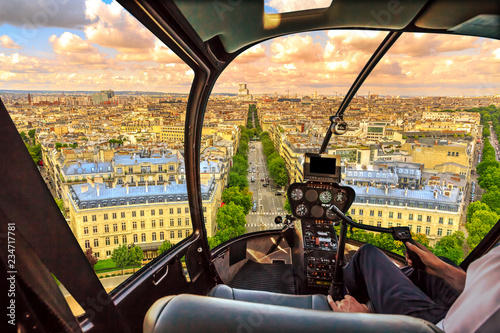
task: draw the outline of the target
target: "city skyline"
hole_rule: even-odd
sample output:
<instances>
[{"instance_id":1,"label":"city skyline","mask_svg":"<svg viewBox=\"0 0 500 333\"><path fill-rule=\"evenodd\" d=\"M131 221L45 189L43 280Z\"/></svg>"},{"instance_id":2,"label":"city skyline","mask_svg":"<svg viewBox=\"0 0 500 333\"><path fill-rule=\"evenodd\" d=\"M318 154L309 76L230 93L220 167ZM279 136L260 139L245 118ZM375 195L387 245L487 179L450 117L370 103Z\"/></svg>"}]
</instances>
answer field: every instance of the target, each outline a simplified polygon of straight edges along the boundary
<instances>
[{"instance_id":1,"label":"city skyline","mask_svg":"<svg viewBox=\"0 0 500 333\"><path fill-rule=\"evenodd\" d=\"M76 90L97 91L108 89L119 91L152 91L188 94L193 77L193 71L116 2L95 0L58 4L44 8L28 5L28 1L19 1L16 6L4 8L0 18L0 90L39 90L72 91ZM308 95L318 94L331 96L345 94L361 69L387 32L330 30L284 36L255 45L238 57L222 74L214 88L213 93L238 93L238 83L246 82L251 94ZM414 96L470 96L497 95L500 91L500 42L483 38L445 35L405 34L396 43L361 87L359 95L368 94ZM280 12L290 10L282 1L266 1L266 11Z\"/></svg>"}]
</instances>

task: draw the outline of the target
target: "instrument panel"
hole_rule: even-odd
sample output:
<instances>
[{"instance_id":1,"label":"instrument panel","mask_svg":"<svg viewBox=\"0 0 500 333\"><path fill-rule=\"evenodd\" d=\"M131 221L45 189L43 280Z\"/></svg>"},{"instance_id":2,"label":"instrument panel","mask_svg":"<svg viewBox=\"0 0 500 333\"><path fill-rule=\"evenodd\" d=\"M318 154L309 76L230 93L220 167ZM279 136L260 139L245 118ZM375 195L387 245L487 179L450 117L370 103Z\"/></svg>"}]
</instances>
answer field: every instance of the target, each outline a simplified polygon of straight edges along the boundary
<instances>
[{"instance_id":1,"label":"instrument panel","mask_svg":"<svg viewBox=\"0 0 500 333\"><path fill-rule=\"evenodd\" d=\"M333 183L312 182L291 184L288 190L288 196L293 215L301 220L302 239L305 276L301 289L308 293L324 293L331 283L333 277L338 241L334 226L340 220L331 209L332 204L336 206L343 212L347 212L355 197L355 193L352 188Z\"/></svg>"}]
</instances>

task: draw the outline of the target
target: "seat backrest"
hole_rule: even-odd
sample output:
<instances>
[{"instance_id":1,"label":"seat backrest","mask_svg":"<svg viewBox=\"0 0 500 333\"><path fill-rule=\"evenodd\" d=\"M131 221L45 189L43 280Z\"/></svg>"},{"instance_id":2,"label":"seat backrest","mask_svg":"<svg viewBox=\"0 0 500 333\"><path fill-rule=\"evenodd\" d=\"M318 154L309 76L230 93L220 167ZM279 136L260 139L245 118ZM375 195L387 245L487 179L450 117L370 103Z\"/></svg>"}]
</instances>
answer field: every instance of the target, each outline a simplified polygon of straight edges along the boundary
<instances>
[{"instance_id":1,"label":"seat backrest","mask_svg":"<svg viewBox=\"0 0 500 333\"><path fill-rule=\"evenodd\" d=\"M436 326L423 320L407 316L393 315L343 313L301 309L217 298L191 295L177 295L163 298L154 303L146 315L144 323L144 333L151 333L181 332L185 333L212 332L253 332L266 333L285 332L289 333L314 331L315 332L383 332L387 333L416 332L422 333L441 332Z\"/></svg>"}]
</instances>

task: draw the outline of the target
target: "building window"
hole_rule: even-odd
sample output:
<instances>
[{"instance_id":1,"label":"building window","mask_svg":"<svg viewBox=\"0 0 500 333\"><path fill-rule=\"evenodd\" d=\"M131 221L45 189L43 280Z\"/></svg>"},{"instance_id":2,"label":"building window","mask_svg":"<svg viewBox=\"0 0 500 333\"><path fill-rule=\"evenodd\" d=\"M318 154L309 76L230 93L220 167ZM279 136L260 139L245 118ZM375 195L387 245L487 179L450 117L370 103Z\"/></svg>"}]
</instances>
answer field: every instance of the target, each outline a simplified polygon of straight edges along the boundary
<instances>
[{"instance_id":1,"label":"building window","mask_svg":"<svg viewBox=\"0 0 500 333\"><path fill-rule=\"evenodd\" d=\"M162 227L164 226L164 221L165 220L161 219L159 221L159 226Z\"/></svg>"},{"instance_id":2,"label":"building window","mask_svg":"<svg viewBox=\"0 0 500 333\"><path fill-rule=\"evenodd\" d=\"M438 228L437 235L438 236L442 236L442 228Z\"/></svg>"},{"instance_id":3,"label":"building window","mask_svg":"<svg viewBox=\"0 0 500 333\"><path fill-rule=\"evenodd\" d=\"M182 238L182 230L178 230L178 238Z\"/></svg>"},{"instance_id":4,"label":"building window","mask_svg":"<svg viewBox=\"0 0 500 333\"><path fill-rule=\"evenodd\" d=\"M175 238L175 234L174 231L170 231L170 237L171 239Z\"/></svg>"},{"instance_id":5,"label":"building window","mask_svg":"<svg viewBox=\"0 0 500 333\"><path fill-rule=\"evenodd\" d=\"M107 233L109 232L109 225L107 224L105 225L104 226L104 232Z\"/></svg>"},{"instance_id":6,"label":"building window","mask_svg":"<svg viewBox=\"0 0 500 333\"><path fill-rule=\"evenodd\" d=\"M83 232L84 234L88 234L89 232L88 227L84 227Z\"/></svg>"},{"instance_id":7,"label":"building window","mask_svg":"<svg viewBox=\"0 0 500 333\"><path fill-rule=\"evenodd\" d=\"M151 211L151 216L154 216L155 215L155 211L153 208Z\"/></svg>"},{"instance_id":8,"label":"building window","mask_svg":"<svg viewBox=\"0 0 500 333\"><path fill-rule=\"evenodd\" d=\"M162 232L164 231L160 232L160 241L163 241L164 239L164 232Z\"/></svg>"},{"instance_id":9,"label":"building window","mask_svg":"<svg viewBox=\"0 0 500 333\"><path fill-rule=\"evenodd\" d=\"M145 229L145 221L141 221L141 229Z\"/></svg>"},{"instance_id":10,"label":"building window","mask_svg":"<svg viewBox=\"0 0 500 333\"><path fill-rule=\"evenodd\" d=\"M92 215L92 221L96 221L97 220L96 215Z\"/></svg>"},{"instance_id":11,"label":"building window","mask_svg":"<svg viewBox=\"0 0 500 333\"><path fill-rule=\"evenodd\" d=\"M106 255L107 257L111 256L111 251L109 250L106 251Z\"/></svg>"},{"instance_id":12,"label":"building window","mask_svg":"<svg viewBox=\"0 0 500 333\"><path fill-rule=\"evenodd\" d=\"M143 243L146 242L146 235L147 234L143 233L141 235L141 240Z\"/></svg>"},{"instance_id":13,"label":"building window","mask_svg":"<svg viewBox=\"0 0 500 333\"><path fill-rule=\"evenodd\" d=\"M99 246L99 242L98 239L94 239L94 247L98 247Z\"/></svg>"},{"instance_id":14,"label":"building window","mask_svg":"<svg viewBox=\"0 0 500 333\"><path fill-rule=\"evenodd\" d=\"M110 245L110 239L111 238L107 237L105 239L105 244L106 246Z\"/></svg>"},{"instance_id":15,"label":"building window","mask_svg":"<svg viewBox=\"0 0 500 333\"><path fill-rule=\"evenodd\" d=\"M172 217L170 220L170 226L173 227L174 225L174 220Z\"/></svg>"},{"instance_id":16,"label":"building window","mask_svg":"<svg viewBox=\"0 0 500 333\"><path fill-rule=\"evenodd\" d=\"M122 244L127 244L127 237L128 236L124 235L122 237Z\"/></svg>"},{"instance_id":17,"label":"building window","mask_svg":"<svg viewBox=\"0 0 500 333\"><path fill-rule=\"evenodd\" d=\"M144 210L142 210L141 209L140 214L141 217L144 216Z\"/></svg>"},{"instance_id":18,"label":"building window","mask_svg":"<svg viewBox=\"0 0 500 333\"><path fill-rule=\"evenodd\" d=\"M135 221L132 222L133 228L134 230L137 229L137 222Z\"/></svg>"},{"instance_id":19,"label":"building window","mask_svg":"<svg viewBox=\"0 0 500 333\"><path fill-rule=\"evenodd\" d=\"M118 236L114 236L114 243L115 245L119 244Z\"/></svg>"},{"instance_id":20,"label":"building window","mask_svg":"<svg viewBox=\"0 0 500 333\"><path fill-rule=\"evenodd\" d=\"M421 222L423 217L421 217L423 216L419 214L417 217L417 220Z\"/></svg>"},{"instance_id":21,"label":"building window","mask_svg":"<svg viewBox=\"0 0 500 333\"><path fill-rule=\"evenodd\" d=\"M163 215L163 209L159 209L159 215Z\"/></svg>"},{"instance_id":22,"label":"building window","mask_svg":"<svg viewBox=\"0 0 500 333\"><path fill-rule=\"evenodd\" d=\"M439 224L443 224L444 218L443 217L439 217Z\"/></svg>"},{"instance_id":23,"label":"building window","mask_svg":"<svg viewBox=\"0 0 500 333\"><path fill-rule=\"evenodd\" d=\"M430 235L430 227L426 227L425 232L426 235Z\"/></svg>"},{"instance_id":24,"label":"building window","mask_svg":"<svg viewBox=\"0 0 500 333\"><path fill-rule=\"evenodd\" d=\"M87 216L83 216L83 222L88 222Z\"/></svg>"},{"instance_id":25,"label":"building window","mask_svg":"<svg viewBox=\"0 0 500 333\"><path fill-rule=\"evenodd\" d=\"M136 211L132 211L132 217L136 217Z\"/></svg>"},{"instance_id":26,"label":"building window","mask_svg":"<svg viewBox=\"0 0 500 333\"><path fill-rule=\"evenodd\" d=\"M182 209L180 207L178 208L177 209L177 214L181 214Z\"/></svg>"},{"instance_id":27,"label":"building window","mask_svg":"<svg viewBox=\"0 0 500 333\"><path fill-rule=\"evenodd\" d=\"M451 235L452 234L452 230L447 229L449 230L447 230L447 235Z\"/></svg>"},{"instance_id":28,"label":"building window","mask_svg":"<svg viewBox=\"0 0 500 333\"><path fill-rule=\"evenodd\" d=\"M169 211L170 214L173 214L174 212L173 208L170 208Z\"/></svg>"},{"instance_id":29,"label":"building window","mask_svg":"<svg viewBox=\"0 0 500 333\"><path fill-rule=\"evenodd\" d=\"M413 215L414 214L410 213L408 218L409 220L413 220Z\"/></svg>"},{"instance_id":30,"label":"building window","mask_svg":"<svg viewBox=\"0 0 500 333\"><path fill-rule=\"evenodd\" d=\"M188 226L189 226L190 222L190 218L185 218L185 225Z\"/></svg>"},{"instance_id":31,"label":"building window","mask_svg":"<svg viewBox=\"0 0 500 333\"><path fill-rule=\"evenodd\" d=\"M389 218L393 218L394 214L393 212L389 212Z\"/></svg>"},{"instance_id":32,"label":"building window","mask_svg":"<svg viewBox=\"0 0 500 333\"><path fill-rule=\"evenodd\" d=\"M185 213L188 214L189 212L189 208L187 207L185 207Z\"/></svg>"},{"instance_id":33,"label":"building window","mask_svg":"<svg viewBox=\"0 0 500 333\"><path fill-rule=\"evenodd\" d=\"M431 216L427 216L427 222L431 222Z\"/></svg>"},{"instance_id":34,"label":"building window","mask_svg":"<svg viewBox=\"0 0 500 333\"><path fill-rule=\"evenodd\" d=\"M114 224L113 225L113 231L116 232L118 231L118 228L116 223Z\"/></svg>"},{"instance_id":35,"label":"building window","mask_svg":"<svg viewBox=\"0 0 500 333\"><path fill-rule=\"evenodd\" d=\"M397 218L400 219L402 219L402 213L398 212L397 214Z\"/></svg>"},{"instance_id":36,"label":"building window","mask_svg":"<svg viewBox=\"0 0 500 333\"><path fill-rule=\"evenodd\" d=\"M137 234L134 234L133 237L133 242L136 243L138 242L138 238Z\"/></svg>"},{"instance_id":37,"label":"building window","mask_svg":"<svg viewBox=\"0 0 500 333\"><path fill-rule=\"evenodd\" d=\"M393 225L393 223L392 222L388 222L388 227L392 227Z\"/></svg>"},{"instance_id":38,"label":"building window","mask_svg":"<svg viewBox=\"0 0 500 333\"><path fill-rule=\"evenodd\" d=\"M89 240L85 240L85 249L89 249L90 247L90 241Z\"/></svg>"},{"instance_id":39,"label":"building window","mask_svg":"<svg viewBox=\"0 0 500 333\"><path fill-rule=\"evenodd\" d=\"M355 215L355 209L351 209L351 215Z\"/></svg>"},{"instance_id":40,"label":"building window","mask_svg":"<svg viewBox=\"0 0 500 333\"><path fill-rule=\"evenodd\" d=\"M203 207L203 212L206 213L207 209L206 211L206 207Z\"/></svg>"},{"instance_id":41,"label":"building window","mask_svg":"<svg viewBox=\"0 0 500 333\"><path fill-rule=\"evenodd\" d=\"M104 220L108 220L108 215L109 214L105 213L103 218Z\"/></svg>"},{"instance_id":42,"label":"building window","mask_svg":"<svg viewBox=\"0 0 500 333\"><path fill-rule=\"evenodd\" d=\"M359 209L359 215L362 216L363 214L363 209Z\"/></svg>"},{"instance_id":43,"label":"building window","mask_svg":"<svg viewBox=\"0 0 500 333\"><path fill-rule=\"evenodd\" d=\"M410 224L409 223L408 227L411 232L412 230L412 225Z\"/></svg>"},{"instance_id":44,"label":"building window","mask_svg":"<svg viewBox=\"0 0 500 333\"><path fill-rule=\"evenodd\" d=\"M162 165L158 165L158 172L162 172L163 170L163 166Z\"/></svg>"},{"instance_id":45,"label":"building window","mask_svg":"<svg viewBox=\"0 0 500 333\"><path fill-rule=\"evenodd\" d=\"M449 218L448 220L448 224L451 225L453 225L453 218Z\"/></svg>"},{"instance_id":46,"label":"building window","mask_svg":"<svg viewBox=\"0 0 500 333\"><path fill-rule=\"evenodd\" d=\"M125 212L121 212L121 218L125 218Z\"/></svg>"},{"instance_id":47,"label":"building window","mask_svg":"<svg viewBox=\"0 0 500 333\"><path fill-rule=\"evenodd\" d=\"M93 226L93 232L94 234L98 232L98 227L97 226Z\"/></svg>"},{"instance_id":48,"label":"building window","mask_svg":"<svg viewBox=\"0 0 500 333\"><path fill-rule=\"evenodd\" d=\"M178 218L178 226L182 226L182 218Z\"/></svg>"},{"instance_id":49,"label":"building window","mask_svg":"<svg viewBox=\"0 0 500 333\"><path fill-rule=\"evenodd\" d=\"M419 224L416 228L416 233L421 233L421 227Z\"/></svg>"},{"instance_id":50,"label":"building window","mask_svg":"<svg viewBox=\"0 0 500 333\"><path fill-rule=\"evenodd\" d=\"M382 211L378 211L378 217L382 217Z\"/></svg>"},{"instance_id":51,"label":"building window","mask_svg":"<svg viewBox=\"0 0 500 333\"><path fill-rule=\"evenodd\" d=\"M152 228L156 228L156 221L155 220L151 220L151 224Z\"/></svg>"},{"instance_id":52,"label":"building window","mask_svg":"<svg viewBox=\"0 0 500 333\"><path fill-rule=\"evenodd\" d=\"M152 235L152 240L153 242L156 241L156 232L153 232Z\"/></svg>"},{"instance_id":53,"label":"building window","mask_svg":"<svg viewBox=\"0 0 500 333\"><path fill-rule=\"evenodd\" d=\"M370 210L370 216L374 216L374 210Z\"/></svg>"},{"instance_id":54,"label":"building window","mask_svg":"<svg viewBox=\"0 0 500 333\"><path fill-rule=\"evenodd\" d=\"M116 213L112 213L112 218L115 219L117 218L117 214Z\"/></svg>"},{"instance_id":55,"label":"building window","mask_svg":"<svg viewBox=\"0 0 500 333\"><path fill-rule=\"evenodd\" d=\"M127 230L126 229L126 224L124 221L121 225L122 232L123 231Z\"/></svg>"},{"instance_id":56,"label":"building window","mask_svg":"<svg viewBox=\"0 0 500 333\"><path fill-rule=\"evenodd\" d=\"M377 227L381 227L382 226L382 222L381 221L377 221Z\"/></svg>"},{"instance_id":57,"label":"building window","mask_svg":"<svg viewBox=\"0 0 500 333\"><path fill-rule=\"evenodd\" d=\"M133 167L129 167L129 173L133 173Z\"/></svg>"},{"instance_id":58,"label":"building window","mask_svg":"<svg viewBox=\"0 0 500 333\"><path fill-rule=\"evenodd\" d=\"M186 230L185 233L185 237L188 237L190 234L190 230Z\"/></svg>"}]
</instances>

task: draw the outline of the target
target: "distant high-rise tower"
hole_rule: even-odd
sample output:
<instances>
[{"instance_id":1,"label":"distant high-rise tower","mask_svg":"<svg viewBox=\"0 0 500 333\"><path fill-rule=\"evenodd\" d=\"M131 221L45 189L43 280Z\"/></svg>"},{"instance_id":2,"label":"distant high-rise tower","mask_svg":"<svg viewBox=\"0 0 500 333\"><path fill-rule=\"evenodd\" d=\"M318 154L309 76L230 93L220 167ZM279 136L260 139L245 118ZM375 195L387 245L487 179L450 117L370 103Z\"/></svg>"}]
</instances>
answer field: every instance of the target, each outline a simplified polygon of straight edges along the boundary
<instances>
[{"instance_id":1,"label":"distant high-rise tower","mask_svg":"<svg viewBox=\"0 0 500 333\"><path fill-rule=\"evenodd\" d=\"M239 87L238 97L245 97L249 95L249 90L247 88L247 84L245 83L241 83L240 82Z\"/></svg>"},{"instance_id":2,"label":"distant high-rise tower","mask_svg":"<svg viewBox=\"0 0 500 333\"><path fill-rule=\"evenodd\" d=\"M31 96L29 92L28 94L28 104L31 105L32 105Z\"/></svg>"}]
</instances>

